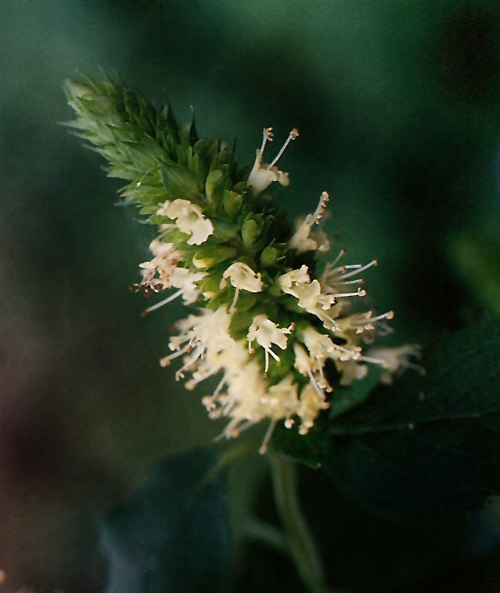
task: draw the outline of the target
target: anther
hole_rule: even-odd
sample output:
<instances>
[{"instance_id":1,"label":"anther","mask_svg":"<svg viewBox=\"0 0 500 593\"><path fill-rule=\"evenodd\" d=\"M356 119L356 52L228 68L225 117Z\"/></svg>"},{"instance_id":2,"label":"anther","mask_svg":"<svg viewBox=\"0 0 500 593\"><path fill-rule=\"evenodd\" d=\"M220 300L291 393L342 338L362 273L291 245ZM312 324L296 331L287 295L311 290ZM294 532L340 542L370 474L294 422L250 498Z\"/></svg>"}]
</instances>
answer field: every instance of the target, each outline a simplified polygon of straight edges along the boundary
<instances>
[{"instance_id":1,"label":"anther","mask_svg":"<svg viewBox=\"0 0 500 593\"><path fill-rule=\"evenodd\" d=\"M270 128L264 128L263 131L263 138L260 150L261 155L262 154L265 148L267 141L272 141L273 139L272 127L268 127Z\"/></svg>"},{"instance_id":2,"label":"anther","mask_svg":"<svg viewBox=\"0 0 500 593\"><path fill-rule=\"evenodd\" d=\"M171 361L174 359L179 357L186 353L189 353L192 348L191 342L185 346L182 349L178 350L172 354L167 356L160 359L160 364L162 367L169 366Z\"/></svg>"},{"instance_id":3,"label":"anther","mask_svg":"<svg viewBox=\"0 0 500 593\"><path fill-rule=\"evenodd\" d=\"M287 139L276 156L273 160L268 166L267 168L268 170L272 168L278 161L286 149L289 143L294 140L298 137L299 133L297 129L293 129L290 133Z\"/></svg>"},{"instance_id":4,"label":"anther","mask_svg":"<svg viewBox=\"0 0 500 593\"><path fill-rule=\"evenodd\" d=\"M346 251L345 249L341 249L339 253L335 259L331 264L330 266L332 269L345 254L346 256Z\"/></svg>"},{"instance_id":5,"label":"anther","mask_svg":"<svg viewBox=\"0 0 500 593\"><path fill-rule=\"evenodd\" d=\"M270 440L276 425L276 420L272 420L267 430L261 446L259 450L260 455L261 454L265 454L267 451Z\"/></svg>"}]
</instances>

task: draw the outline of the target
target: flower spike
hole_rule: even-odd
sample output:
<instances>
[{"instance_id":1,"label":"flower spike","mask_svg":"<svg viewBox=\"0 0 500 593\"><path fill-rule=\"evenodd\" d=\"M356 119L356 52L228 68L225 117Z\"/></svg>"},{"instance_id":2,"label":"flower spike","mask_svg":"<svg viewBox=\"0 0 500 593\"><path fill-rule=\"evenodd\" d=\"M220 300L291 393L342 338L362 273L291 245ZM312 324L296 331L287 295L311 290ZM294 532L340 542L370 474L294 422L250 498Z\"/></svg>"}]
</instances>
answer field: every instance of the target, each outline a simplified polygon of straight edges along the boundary
<instances>
[{"instance_id":1,"label":"flower spike","mask_svg":"<svg viewBox=\"0 0 500 593\"><path fill-rule=\"evenodd\" d=\"M162 367L181 359L176 380L187 378L186 387L194 390L210 377L217 377L217 386L211 394L201 394L201 400L211 419L226 418L227 423L220 436L230 439L266 419L267 428L260 451L264 454L279 423L303 436L313 427L319 415L328 408L339 387L345 388L366 376L374 364L382 369L382 381L390 382L395 374L407 368L423 371L416 361L420 349L413 345L390 348L380 346L376 341L391 330L386 323L394 313L374 314L362 307L366 292L360 275L378 264L377 260L362 264L340 265L345 249L327 266L317 264L317 256L329 250L328 236L318 227L330 199L324 191L315 210L291 232L285 214L272 196L263 200L260 194L276 182L286 187L289 183L288 174L278 169L276 164L298 133L294 128L270 164L262 164L267 143L273 140L273 128L264 128L262 142L249 175L235 164L234 155L217 140L199 141L192 126L179 127L168 107L158 110L110 79L89 84L67 83L68 101L77 114L72 126L108 160L110 175L124 178L128 184L122 192L126 203L136 203L148 222L158 228L157 237L150 243L151 260L140 264L141 281L130 287L147 295L173 291L145 311L152 312L179 298L196 312L177 322L169 343L171 353L160 360Z\"/></svg>"}]
</instances>

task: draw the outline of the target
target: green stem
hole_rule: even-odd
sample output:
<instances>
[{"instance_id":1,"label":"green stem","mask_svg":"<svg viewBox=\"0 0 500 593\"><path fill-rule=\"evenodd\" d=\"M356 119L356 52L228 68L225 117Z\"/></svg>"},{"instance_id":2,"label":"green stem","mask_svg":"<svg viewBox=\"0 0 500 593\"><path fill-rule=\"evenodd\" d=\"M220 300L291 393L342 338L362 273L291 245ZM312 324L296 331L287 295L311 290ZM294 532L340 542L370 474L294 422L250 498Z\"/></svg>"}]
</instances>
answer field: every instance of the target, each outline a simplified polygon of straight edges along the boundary
<instances>
[{"instance_id":1,"label":"green stem","mask_svg":"<svg viewBox=\"0 0 500 593\"><path fill-rule=\"evenodd\" d=\"M273 525L268 524L262 521L256 519L252 519L245 522L244 527L244 532L245 536L263 543L286 555L290 554L288 539L282 531Z\"/></svg>"},{"instance_id":2,"label":"green stem","mask_svg":"<svg viewBox=\"0 0 500 593\"><path fill-rule=\"evenodd\" d=\"M297 489L298 483L295 463L273 455L269 455L272 473L275 500L278 512L289 542L290 550L300 576L306 588L309 593L328 593L321 563L316 546L300 506Z\"/></svg>"}]
</instances>

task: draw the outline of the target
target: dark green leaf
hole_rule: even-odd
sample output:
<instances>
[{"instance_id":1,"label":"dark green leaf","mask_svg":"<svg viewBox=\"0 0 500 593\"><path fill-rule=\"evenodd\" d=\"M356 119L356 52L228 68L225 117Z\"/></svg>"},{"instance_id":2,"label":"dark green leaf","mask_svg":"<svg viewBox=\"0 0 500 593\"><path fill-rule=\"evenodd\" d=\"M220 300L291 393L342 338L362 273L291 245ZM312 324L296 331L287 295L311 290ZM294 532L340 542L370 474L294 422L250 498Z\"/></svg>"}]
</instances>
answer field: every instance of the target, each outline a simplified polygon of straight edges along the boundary
<instances>
[{"instance_id":1,"label":"dark green leaf","mask_svg":"<svg viewBox=\"0 0 500 593\"><path fill-rule=\"evenodd\" d=\"M339 487L362 506L391 520L406 522L433 521L442 518L454 518L466 511L480 508L489 496L500 492L500 322L486 321L462 331L428 349L425 362L429 377L425 381L409 374L394 387L381 387L375 390L368 401L360 407L337 418L330 429L332 436L332 453L326 464L328 473Z\"/></svg>"},{"instance_id":2,"label":"dark green leaf","mask_svg":"<svg viewBox=\"0 0 500 593\"><path fill-rule=\"evenodd\" d=\"M213 472L218 457L213 449L203 449L167 459L159 466L144 489L129 503L119 508L108 517L104 526L104 545L110 559L110 576L106 593L219 593L226 590L230 561L230 549L224 476L220 473Z\"/></svg>"},{"instance_id":3,"label":"dark green leaf","mask_svg":"<svg viewBox=\"0 0 500 593\"><path fill-rule=\"evenodd\" d=\"M328 423L325 415L321 415L316 421L314 425L306 435L300 435L296 425L292 426L290 429L286 428L282 422L277 425L273 433L272 442L273 449L280 453L314 469L318 468L322 463L324 459L329 457L330 442L327 435L327 429Z\"/></svg>"}]
</instances>

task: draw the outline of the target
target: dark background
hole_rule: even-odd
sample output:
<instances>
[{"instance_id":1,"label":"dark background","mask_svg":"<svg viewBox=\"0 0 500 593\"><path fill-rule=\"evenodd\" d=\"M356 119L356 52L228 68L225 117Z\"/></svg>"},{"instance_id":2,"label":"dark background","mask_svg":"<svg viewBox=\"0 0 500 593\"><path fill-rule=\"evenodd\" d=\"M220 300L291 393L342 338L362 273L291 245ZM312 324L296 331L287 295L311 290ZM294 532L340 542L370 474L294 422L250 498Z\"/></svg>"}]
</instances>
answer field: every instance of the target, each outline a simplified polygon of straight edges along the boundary
<instances>
[{"instance_id":1,"label":"dark background","mask_svg":"<svg viewBox=\"0 0 500 593\"><path fill-rule=\"evenodd\" d=\"M460 327L486 313L500 313L500 3L486 0L177 0L168 1L126 0L4 0L0 5L0 566L10 578L1 591L14 591L22 584L71 591L97 591L104 574L98 555L98 514L129 495L144 479L154 462L167 455L211 440L222 428L208 421L196 395L185 391L156 361L167 352L168 329L181 311L174 306L144 320L138 313L145 307L143 297L127 292L128 284L138 279L138 264L148 258L149 229L135 223L133 210L113 207L120 184L100 171L102 160L59 124L73 117L62 93L63 79L78 77L77 70L99 77L99 68L115 73L158 105L167 95L180 119L187 119L194 105L199 133L237 141L239 163L252 163L264 126L274 126L277 145L293 126L302 132L282 161L293 182L284 195L292 217L312 211L322 190L331 193L331 215L325 229L338 237L353 263L379 258L381 266L367 274L368 291L381 310L395 309L396 342L423 341ZM494 563L479 571L494 576L477 591L496 591ZM489 519L495 526L496 514L490 510Z\"/></svg>"}]
</instances>

